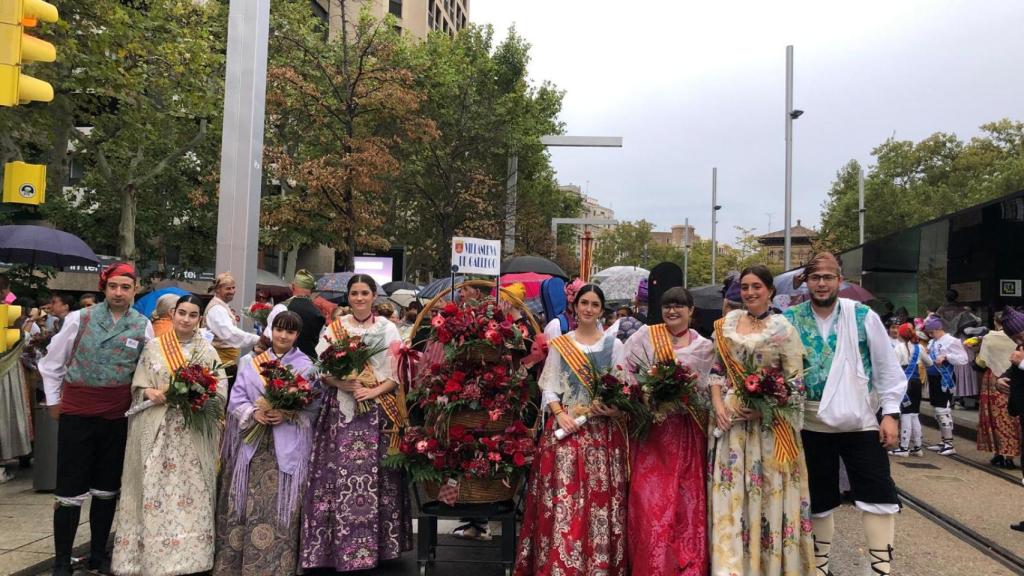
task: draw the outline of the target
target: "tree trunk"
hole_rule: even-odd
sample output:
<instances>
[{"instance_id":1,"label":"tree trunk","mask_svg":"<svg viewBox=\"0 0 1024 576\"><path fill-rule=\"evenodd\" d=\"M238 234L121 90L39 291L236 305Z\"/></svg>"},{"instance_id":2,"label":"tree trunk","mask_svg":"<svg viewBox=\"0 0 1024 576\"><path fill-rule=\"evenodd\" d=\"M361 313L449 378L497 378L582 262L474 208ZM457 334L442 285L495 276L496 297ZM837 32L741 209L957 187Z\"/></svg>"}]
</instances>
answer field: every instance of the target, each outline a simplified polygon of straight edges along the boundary
<instances>
[{"instance_id":1,"label":"tree trunk","mask_svg":"<svg viewBox=\"0 0 1024 576\"><path fill-rule=\"evenodd\" d=\"M128 184L121 190L121 218L118 231L118 257L133 263L138 257L135 238L137 207L136 185Z\"/></svg>"}]
</instances>

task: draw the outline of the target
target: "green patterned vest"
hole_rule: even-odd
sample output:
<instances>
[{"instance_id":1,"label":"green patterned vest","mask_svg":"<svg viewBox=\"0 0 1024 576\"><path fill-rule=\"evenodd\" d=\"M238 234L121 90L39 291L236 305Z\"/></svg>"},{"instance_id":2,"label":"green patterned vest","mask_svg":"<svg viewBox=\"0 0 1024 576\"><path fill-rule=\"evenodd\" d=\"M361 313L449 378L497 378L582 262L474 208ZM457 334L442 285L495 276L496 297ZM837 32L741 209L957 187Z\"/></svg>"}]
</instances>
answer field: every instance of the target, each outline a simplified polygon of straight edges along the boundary
<instances>
[{"instance_id":1,"label":"green patterned vest","mask_svg":"<svg viewBox=\"0 0 1024 576\"><path fill-rule=\"evenodd\" d=\"M804 361L804 383L807 389L807 400L820 401L831 367L836 348L837 332L839 317L838 313L834 318L830 335L826 341L820 336L811 303L807 301L787 309L784 314L797 331L805 348ZM869 378L869 389L871 389L871 363L864 321L871 308L857 302L855 309L858 337L858 345L866 376Z\"/></svg>"}]
</instances>

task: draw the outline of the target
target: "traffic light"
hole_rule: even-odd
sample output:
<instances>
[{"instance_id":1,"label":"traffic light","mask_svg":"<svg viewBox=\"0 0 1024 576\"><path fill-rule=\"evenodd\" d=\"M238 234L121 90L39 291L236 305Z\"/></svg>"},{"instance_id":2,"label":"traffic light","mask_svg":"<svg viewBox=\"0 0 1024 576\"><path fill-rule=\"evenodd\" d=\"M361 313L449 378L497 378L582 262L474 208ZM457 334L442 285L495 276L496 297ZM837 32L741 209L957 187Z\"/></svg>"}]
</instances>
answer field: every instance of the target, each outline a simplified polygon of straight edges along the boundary
<instances>
[{"instance_id":1,"label":"traffic light","mask_svg":"<svg viewBox=\"0 0 1024 576\"><path fill-rule=\"evenodd\" d=\"M4 353L13 348L18 344L22 337L21 330L13 327L14 322L21 316L22 308L18 306L4 304L0 304L0 353Z\"/></svg>"},{"instance_id":2,"label":"traffic light","mask_svg":"<svg viewBox=\"0 0 1024 576\"><path fill-rule=\"evenodd\" d=\"M34 62L52 62L56 60L56 48L50 43L24 34L24 28L36 27L39 20L55 23L58 19L58 12L55 6L42 0L0 0L0 106L11 106L34 101L51 102L54 96L53 87L48 83L23 74L21 68L23 63Z\"/></svg>"},{"instance_id":3,"label":"traffic light","mask_svg":"<svg viewBox=\"0 0 1024 576\"><path fill-rule=\"evenodd\" d=\"M5 164L3 176L3 202L36 205L40 204L45 202L46 166L14 161Z\"/></svg>"}]
</instances>

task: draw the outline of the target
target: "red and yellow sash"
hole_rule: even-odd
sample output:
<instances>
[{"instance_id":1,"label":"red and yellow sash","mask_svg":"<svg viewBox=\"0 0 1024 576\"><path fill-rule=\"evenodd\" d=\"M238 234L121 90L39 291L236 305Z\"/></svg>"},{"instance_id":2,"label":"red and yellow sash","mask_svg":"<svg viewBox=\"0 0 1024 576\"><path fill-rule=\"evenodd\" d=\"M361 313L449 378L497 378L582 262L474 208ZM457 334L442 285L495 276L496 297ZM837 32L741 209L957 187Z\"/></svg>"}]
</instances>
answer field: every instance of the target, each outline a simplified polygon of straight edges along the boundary
<instances>
[{"instance_id":1,"label":"red and yellow sash","mask_svg":"<svg viewBox=\"0 0 1024 576\"><path fill-rule=\"evenodd\" d=\"M266 379L262 373L262 364L271 361L270 350L266 350L262 354L251 357L257 375L266 387L268 383L267 383Z\"/></svg>"},{"instance_id":2,"label":"red and yellow sash","mask_svg":"<svg viewBox=\"0 0 1024 576\"><path fill-rule=\"evenodd\" d=\"M797 445L794 431L791 425L780 417L774 416L772 424L772 429L775 434L775 445L773 455L776 462L781 465L789 464L795 461L798 455ZM724 318L715 321L715 331L717 335L715 343L718 354L727 372L728 378L734 387L742 386L742 382L747 375L743 367L733 354L723 334Z\"/></svg>"},{"instance_id":3,"label":"red and yellow sash","mask_svg":"<svg viewBox=\"0 0 1024 576\"><path fill-rule=\"evenodd\" d=\"M549 345L556 349L565 363L592 397L592 393L591 380L593 376L589 360L586 356L575 344L572 338L567 335L561 335L551 341Z\"/></svg>"},{"instance_id":4,"label":"red and yellow sash","mask_svg":"<svg viewBox=\"0 0 1024 576\"><path fill-rule=\"evenodd\" d=\"M676 362L674 347L672 345L672 336L666 325L662 323L650 326L649 333L655 356L658 362ZM708 414L702 410L697 410L687 403L686 408L694 420L700 430L706 434L708 423Z\"/></svg>"},{"instance_id":5,"label":"red and yellow sash","mask_svg":"<svg viewBox=\"0 0 1024 576\"><path fill-rule=\"evenodd\" d=\"M186 365L186 360L181 346L175 333L173 331L162 334L158 339L163 359L170 372L172 375L179 369Z\"/></svg>"},{"instance_id":6,"label":"red and yellow sash","mask_svg":"<svg viewBox=\"0 0 1024 576\"><path fill-rule=\"evenodd\" d=\"M407 418L404 388L399 384L395 391L379 395L374 399L388 420L383 431L390 436L389 443L389 453L397 453L399 448L401 434L401 430L404 426ZM347 336L348 332L339 316L331 323L330 330L336 340ZM366 374L372 378L357 378L362 382L366 383L372 379L374 384L368 387L375 387L380 384L374 375L372 367L367 365L361 374Z\"/></svg>"}]
</instances>

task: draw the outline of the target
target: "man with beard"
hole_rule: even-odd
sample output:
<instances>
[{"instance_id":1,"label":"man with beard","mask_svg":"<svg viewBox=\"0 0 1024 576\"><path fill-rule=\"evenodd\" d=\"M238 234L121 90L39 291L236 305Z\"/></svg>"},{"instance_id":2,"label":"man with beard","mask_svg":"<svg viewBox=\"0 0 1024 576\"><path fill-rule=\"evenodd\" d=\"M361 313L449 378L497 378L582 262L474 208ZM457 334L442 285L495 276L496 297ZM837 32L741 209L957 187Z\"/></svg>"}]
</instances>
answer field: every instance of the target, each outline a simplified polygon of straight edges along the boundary
<instances>
[{"instance_id":1,"label":"man with beard","mask_svg":"<svg viewBox=\"0 0 1024 576\"><path fill-rule=\"evenodd\" d=\"M801 434L807 463L817 569L819 576L828 576L830 551L834 528L833 511L840 505L839 480L839 459L845 463L855 504L862 512L871 568L875 574L890 574L894 536L894 516L899 510L898 498L890 472L886 449L894 447L899 439L900 403L906 391L907 383L880 317L867 306L838 296L842 278L839 262L831 253L820 253L811 260L797 282L807 282L812 299L788 309L785 314L797 330L805 347L804 380L807 390L804 428ZM880 424L875 415L880 404L883 416Z\"/></svg>"}]
</instances>

